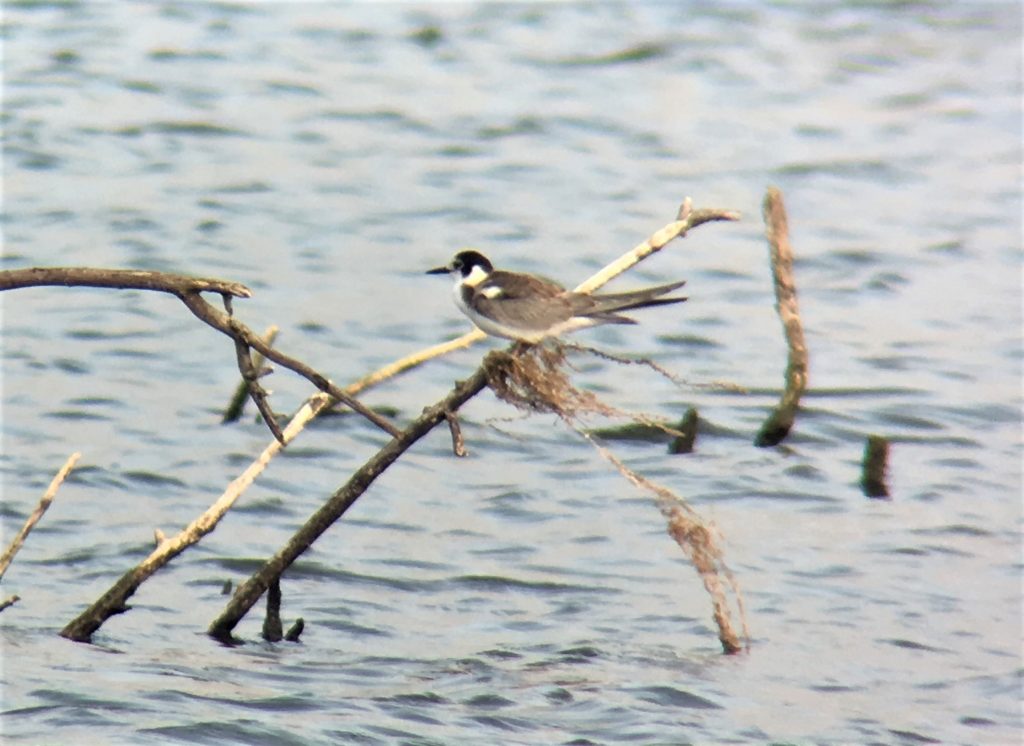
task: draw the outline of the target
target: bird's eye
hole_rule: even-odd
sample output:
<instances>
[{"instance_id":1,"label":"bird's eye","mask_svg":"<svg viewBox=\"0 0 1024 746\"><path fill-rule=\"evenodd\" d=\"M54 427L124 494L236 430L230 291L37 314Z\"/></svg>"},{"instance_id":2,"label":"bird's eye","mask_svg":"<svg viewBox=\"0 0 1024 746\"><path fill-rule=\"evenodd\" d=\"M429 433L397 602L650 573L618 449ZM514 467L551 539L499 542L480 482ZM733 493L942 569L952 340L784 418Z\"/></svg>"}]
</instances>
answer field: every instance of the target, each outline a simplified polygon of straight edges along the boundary
<instances>
[{"instance_id":1,"label":"bird's eye","mask_svg":"<svg viewBox=\"0 0 1024 746\"><path fill-rule=\"evenodd\" d=\"M463 267L463 263L461 259L455 259L453 262L453 268L457 270L461 270Z\"/></svg>"}]
</instances>

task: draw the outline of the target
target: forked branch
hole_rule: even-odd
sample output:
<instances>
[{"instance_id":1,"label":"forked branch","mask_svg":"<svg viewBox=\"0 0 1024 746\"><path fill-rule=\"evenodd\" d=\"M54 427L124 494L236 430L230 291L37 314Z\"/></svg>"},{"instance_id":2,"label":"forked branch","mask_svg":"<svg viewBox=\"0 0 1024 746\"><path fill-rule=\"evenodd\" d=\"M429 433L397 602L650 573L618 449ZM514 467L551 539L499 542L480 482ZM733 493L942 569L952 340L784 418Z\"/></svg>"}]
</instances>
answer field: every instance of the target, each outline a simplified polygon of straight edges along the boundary
<instances>
[{"instance_id":1,"label":"forked branch","mask_svg":"<svg viewBox=\"0 0 1024 746\"><path fill-rule=\"evenodd\" d=\"M231 298L251 298L251 291L241 283L205 278L197 278L163 272L89 268L34 268L0 271L0 291L35 286L72 286L148 290L168 293L178 297L197 318L235 341L238 365L243 378L249 385L249 393L277 440L282 443L283 436L269 405L266 392L259 383L259 366L252 362L251 350L256 350L268 359L292 370L393 436L400 432L393 424L357 401L353 396L330 382L327 378L300 361L277 351L246 326L231 316ZM227 313L221 312L200 296L205 292L220 293Z\"/></svg>"}]
</instances>

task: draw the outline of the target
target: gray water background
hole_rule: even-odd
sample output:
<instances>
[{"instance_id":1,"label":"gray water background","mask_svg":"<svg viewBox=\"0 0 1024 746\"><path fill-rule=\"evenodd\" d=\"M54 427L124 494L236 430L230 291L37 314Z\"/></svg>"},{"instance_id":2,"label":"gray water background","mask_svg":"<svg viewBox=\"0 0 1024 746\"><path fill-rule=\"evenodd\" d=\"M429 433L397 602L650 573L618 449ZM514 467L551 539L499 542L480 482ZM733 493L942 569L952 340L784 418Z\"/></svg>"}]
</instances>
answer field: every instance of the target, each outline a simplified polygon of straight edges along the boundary
<instances>
[{"instance_id":1,"label":"gray water background","mask_svg":"<svg viewBox=\"0 0 1024 746\"><path fill-rule=\"evenodd\" d=\"M703 226L611 287L687 278L688 304L641 313L639 326L586 331L579 341L654 359L694 384L680 388L648 371L580 357L577 380L616 406L674 419L692 404L704 419L694 455L668 456L663 443L609 441L626 463L677 492L719 527L746 602L750 653L722 656L701 582L668 535L653 502L550 416L522 419L485 392L461 412L470 457L456 461L440 428L403 457L285 576L283 617L307 620L301 644L260 642L261 605L237 629L249 644L222 648L203 634L225 603L221 585L244 580L387 438L355 417L320 420L275 462L213 533L150 580L89 647L56 633L151 549L154 528L174 533L200 513L269 441L254 418L226 428L218 420L237 378L231 343L197 321L173 298L142 292L47 288L2 293L2 517L5 544L70 452L85 455L2 582L23 600L0 615L3 675L0 733L5 743L510 743L1019 743L1021 731L1021 10L1018 3L610 4L435 4L5 2L3 21L3 268L61 264L152 269L237 279L256 291L235 310L250 327L281 326L279 346L342 382L465 329L446 280L421 275L466 244L482 248L499 264L576 283L672 219L680 201L743 211L742 223ZM768 183L784 189L797 256L796 275L811 358L810 388L792 437L780 448L755 449L750 442L779 393L785 357L762 234L759 202ZM475 366L490 341L385 384L362 397L408 421ZM867 434L891 437L891 502L865 499L857 483ZM278 411L293 411L311 391L305 382L280 369L268 381ZM721 380L749 388L747 395L702 386Z\"/></svg>"}]
</instances>

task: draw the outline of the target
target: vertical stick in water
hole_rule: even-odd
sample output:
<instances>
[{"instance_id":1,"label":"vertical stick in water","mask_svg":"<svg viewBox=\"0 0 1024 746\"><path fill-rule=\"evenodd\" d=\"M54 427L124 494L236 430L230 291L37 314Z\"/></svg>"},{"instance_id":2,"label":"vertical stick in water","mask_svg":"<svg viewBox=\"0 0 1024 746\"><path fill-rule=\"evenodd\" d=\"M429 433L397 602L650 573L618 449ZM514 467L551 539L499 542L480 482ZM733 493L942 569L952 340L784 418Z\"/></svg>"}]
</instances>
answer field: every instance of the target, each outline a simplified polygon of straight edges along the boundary
<instances>
[{"instance_id":1,"label":"vertical stick in water","mask_svg":"<svg viewBox=\"0 0 1024 746\"><path fill-rule=\"evenodd\" d=\"M770 251L776 299L776 307L783 326L788 348L788 358L785 376L786 386L779 404L763 424L754 443L760 447L776 445L786 437L794 422L800 398L807 385L808 358L793 278L793 253L789 242L787 219L781 191L771 186L765 196L763 208Z\"/></svg>"}]
</instances>

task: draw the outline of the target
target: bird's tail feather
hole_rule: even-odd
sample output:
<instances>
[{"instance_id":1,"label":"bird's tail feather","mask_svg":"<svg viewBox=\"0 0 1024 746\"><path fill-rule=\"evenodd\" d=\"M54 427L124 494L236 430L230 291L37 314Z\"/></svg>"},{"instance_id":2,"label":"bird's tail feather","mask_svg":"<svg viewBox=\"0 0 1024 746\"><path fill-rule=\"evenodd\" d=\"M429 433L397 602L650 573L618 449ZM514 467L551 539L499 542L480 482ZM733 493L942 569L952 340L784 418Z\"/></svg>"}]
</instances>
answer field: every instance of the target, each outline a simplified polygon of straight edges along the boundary
<instances>
[{"instance_id":1,"label":"bird's tail feather","mask_svg":"<svg viewBox=\"0 0 1024 746\"><path fill-rule=\"evenodd\" d=\"M593 308L586 315L591 316L610 314L620 311L646 307L672 304L686 301L687 297L677 297L663 298L662 296L685 285L685 281L673 283L628 292L591 296L593 303ZM619 320L617 323L626 323Z\"/></svg>"}]
</instances>

